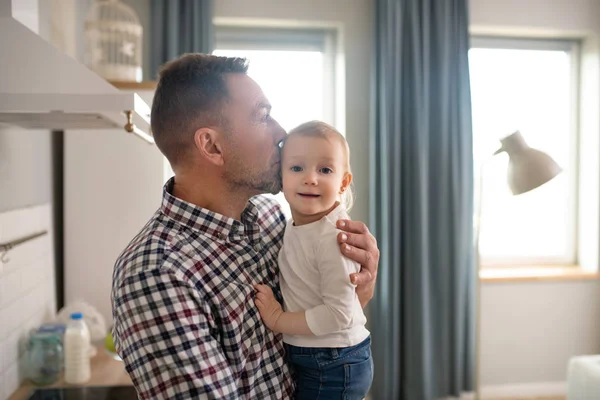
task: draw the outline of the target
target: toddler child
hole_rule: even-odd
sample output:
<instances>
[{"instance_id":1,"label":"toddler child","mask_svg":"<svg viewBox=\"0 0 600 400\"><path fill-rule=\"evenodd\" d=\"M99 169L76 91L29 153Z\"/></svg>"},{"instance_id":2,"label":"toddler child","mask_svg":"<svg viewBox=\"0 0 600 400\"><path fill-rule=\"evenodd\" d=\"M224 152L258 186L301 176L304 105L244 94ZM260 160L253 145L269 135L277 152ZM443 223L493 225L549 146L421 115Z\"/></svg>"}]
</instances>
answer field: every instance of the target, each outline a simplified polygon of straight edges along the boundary
<instances>
[{"instance_id":1,"label":"toddler child","mask_svg":"<svg viewBox=\"0 0 600 400\"><path fill-rule=\"evenodd\" d=\"M333 127L323 122L312 121L303 124L290 131L283 144L282 153L282 170L283 192L291 208L292 219L287 223L283 244L278 257L283 308L274 297L270 288L265 285L257 285L256 305L264 322L269 329L282 334L288 359L296 375L296 399L364 399L373 380L373 365L370 347L370 333L365 327L366 319L349 275L360 270L360 265L342 255L337 240L336 220L349 218L347 212L352 196L350 185L352 181L349 159L349 147L344 137Z\"/></svg>"}]
</instances>

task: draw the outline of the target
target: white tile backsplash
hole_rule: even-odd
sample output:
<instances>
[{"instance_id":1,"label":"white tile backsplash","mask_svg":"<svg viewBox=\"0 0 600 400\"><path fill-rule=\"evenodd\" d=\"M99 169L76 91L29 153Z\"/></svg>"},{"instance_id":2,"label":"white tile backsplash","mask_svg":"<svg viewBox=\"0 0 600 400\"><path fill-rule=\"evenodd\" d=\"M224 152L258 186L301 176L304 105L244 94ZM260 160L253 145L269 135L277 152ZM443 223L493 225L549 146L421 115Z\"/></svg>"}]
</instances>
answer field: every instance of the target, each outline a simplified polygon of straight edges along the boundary
<instances>
[{"instance_id":1,"label":"white tile backsplash","mask_svg":"<svg viewBox=\"0 0 600 400\"><path fill-rule=\"evenodd\" d=\"M47 230L48 234L35 239L12 249L8 254L9 262L0 266L0 400L7 400L25 378L22 363L24 355L24 344L30 330L51 319L56 315L55 282L53 244L52 209L50 203L36 206L0 213L0 243L12 240L38 231Z\"/></svg>"},{"instance_id":2,"label":"white tile backsplash","mask_svg":"<svg viewBox=\"0 0 600 400\"><path fill-rule=\"evenodd\" d=\"M16 270L11 270L13 271L3 273L0 282L0 286L2 286L2 290L3 296L0 305L12 303L22 295L22 278L23 274Z\"/></svg>"}]
</instances>

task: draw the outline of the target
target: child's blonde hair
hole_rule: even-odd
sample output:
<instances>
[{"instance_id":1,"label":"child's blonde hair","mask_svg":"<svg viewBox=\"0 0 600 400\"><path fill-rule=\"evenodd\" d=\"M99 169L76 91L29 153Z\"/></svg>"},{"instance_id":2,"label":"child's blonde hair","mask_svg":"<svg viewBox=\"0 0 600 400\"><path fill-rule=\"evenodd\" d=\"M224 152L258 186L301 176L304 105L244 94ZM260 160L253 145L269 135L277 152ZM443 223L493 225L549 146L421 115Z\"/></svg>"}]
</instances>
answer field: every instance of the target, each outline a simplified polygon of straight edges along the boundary
<instances>
[{"instance_id":1,"label":"child's blonde hair","mask_svg":"<svg viewBox=\"0 0 600 400\"><path fill-rule=\"evenodd\" d=\"M322 121L313 120L308 122L303 123L289 131L287 136L283 143L283 148L288 138L295 136L308 137L315 137L322 138L326 140L334 139L341 144L345 158L346 173L351 174L350 157L350 150L347 142L343 135L336 129L332 126ZM341 195L341 202L346 208L349 211L353 205L354 200L353 185L353 181Z\"/></svg>"}]
</instances>

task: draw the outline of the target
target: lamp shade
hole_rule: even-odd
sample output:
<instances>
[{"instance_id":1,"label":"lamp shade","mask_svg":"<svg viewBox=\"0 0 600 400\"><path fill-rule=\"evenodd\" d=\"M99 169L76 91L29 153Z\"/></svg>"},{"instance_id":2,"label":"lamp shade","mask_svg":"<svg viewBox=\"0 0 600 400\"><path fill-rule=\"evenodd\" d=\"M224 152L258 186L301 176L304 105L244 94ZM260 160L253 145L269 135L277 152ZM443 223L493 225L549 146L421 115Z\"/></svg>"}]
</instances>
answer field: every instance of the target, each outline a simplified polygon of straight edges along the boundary
<instances>
[{"instance_id":1,"label":"lamp shade","mask_svg":"<svg viewBox=\"0 0 600 400\"><path fill-rule=\"evenodd\" d=\"M558 175L562 170L560 166L547 154L541 151L529 147L519 131L517 131L501 140L502 146L495 154L502 152L506 152L509 156L509 164L507 174L507 179L509 187L514 195L518 195L534 189L546 183Z\"/></svg>"}]
</instances>

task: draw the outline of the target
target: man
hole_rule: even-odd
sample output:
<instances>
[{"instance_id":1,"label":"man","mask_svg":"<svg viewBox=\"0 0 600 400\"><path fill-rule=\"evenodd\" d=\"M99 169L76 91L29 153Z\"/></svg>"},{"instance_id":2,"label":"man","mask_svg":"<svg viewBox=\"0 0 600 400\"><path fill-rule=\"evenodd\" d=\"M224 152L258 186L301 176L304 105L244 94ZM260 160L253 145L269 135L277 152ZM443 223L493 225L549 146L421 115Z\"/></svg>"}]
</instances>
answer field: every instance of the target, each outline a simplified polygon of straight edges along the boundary
<instances>
[{"instance_id":1,"label":"man","mask_svg":"<svg viewBox=\"0 0 600 400\"><path fill-rule=\"evenodd\" d=\"M282 243L285 220L278 203L258 194L279 192L281 188L279 145L286 133L270 115L271 106L259 87L248 75L245 59L218 57L201 54L188 54L168 64L162 69L153 102L151 120L157 146L170 162L176 176L165 184L162 205L117 260L113 276L112 302L114 323L113 332L116 346L141 399L189 399L193 398L244 399L287 399L293 395L293 382L284 358L282 338L265 327L254 304L254 284L263 283L271 286L279 299L277 255ZM374 239L362 223L345 221L344 233L339 236L344 254L360 263L364 271L351 278L358 283L357 291L363 307L372 296L379 254Z\"/></svg>"}]
</instances>

